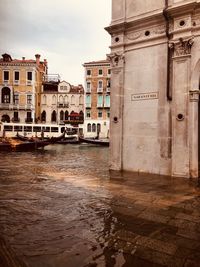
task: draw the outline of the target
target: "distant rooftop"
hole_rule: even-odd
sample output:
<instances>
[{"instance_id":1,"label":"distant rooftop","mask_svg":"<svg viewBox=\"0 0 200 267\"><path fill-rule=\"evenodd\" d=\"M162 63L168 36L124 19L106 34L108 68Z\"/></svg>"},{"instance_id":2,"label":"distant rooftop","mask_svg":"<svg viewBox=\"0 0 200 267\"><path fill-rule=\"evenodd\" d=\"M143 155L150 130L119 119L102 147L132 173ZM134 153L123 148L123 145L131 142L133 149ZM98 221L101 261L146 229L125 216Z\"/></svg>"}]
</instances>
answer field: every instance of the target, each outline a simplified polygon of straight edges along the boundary
<instances>
[{"instance_id":1,"label":"distant rooftop","mask_svg":"<svg viewBox=\"0 0 200 267\"><path fill-rule=\"evenodd\" d=\"M84 67L90 65L110 65L110 61L108 60L99 60L97 61L93 61L84 63L83 65Z\"/></svg>"}]
</instances>

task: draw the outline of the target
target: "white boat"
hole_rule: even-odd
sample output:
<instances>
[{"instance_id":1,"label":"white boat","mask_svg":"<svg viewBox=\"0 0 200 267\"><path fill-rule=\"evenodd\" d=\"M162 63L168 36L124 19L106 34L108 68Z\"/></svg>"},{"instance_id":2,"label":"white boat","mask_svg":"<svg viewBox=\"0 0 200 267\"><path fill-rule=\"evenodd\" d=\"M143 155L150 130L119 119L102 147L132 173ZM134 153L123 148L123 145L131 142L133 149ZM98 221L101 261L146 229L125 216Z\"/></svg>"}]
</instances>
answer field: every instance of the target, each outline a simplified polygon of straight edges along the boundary
<instances>
[{"instance_id":1,"label":"white boat","mask_svg":"<svg viewBox=\"0 0 200 267\"><path fill-rule=\"evenodd\" d=\"M82 132L83 128L78 126L78 127L73 126L69 125L48 124L38 124L18 123L8 123L0 122L0 136L3 137L16 137L17 133L27 137L43 137L45 138L58 137L65 131L66 135L73 135L78 137Z\"/></svg>"}]
</instances>

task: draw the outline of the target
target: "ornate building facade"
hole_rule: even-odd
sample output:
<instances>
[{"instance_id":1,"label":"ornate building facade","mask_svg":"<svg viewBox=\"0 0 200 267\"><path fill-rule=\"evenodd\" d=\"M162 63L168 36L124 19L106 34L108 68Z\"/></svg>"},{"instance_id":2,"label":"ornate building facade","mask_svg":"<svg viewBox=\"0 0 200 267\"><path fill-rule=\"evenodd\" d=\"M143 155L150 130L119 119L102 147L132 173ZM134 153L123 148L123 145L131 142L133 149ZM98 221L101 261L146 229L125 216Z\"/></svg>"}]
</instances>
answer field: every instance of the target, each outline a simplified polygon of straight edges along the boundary
<instances>
[{"instance_id":1,"label":"ornate building facade","mask_svg":"<svg viewBox=\"0 0 200 267\"><path fill-rule=\"evenodd\" d=\"M36 54L35 56L35 60L28 60L23 57L22 59L13 59L9 54L3 54L0 60L0 120L6 122L23 122L21 123L30 122L34 122L40 115L40 97L43 77L47 70L47 60L40 61L40 55Z\"/></svg>"},{"instance_id":2,"label":"ornate building facade","mask_svg":"<svg viewBox=\"0 0 200 267\"><path fill-rule=\"evenodd\" d=\"M108 60L107 60L103 60L99 61L96 61L85 63L83 65L85 69L85 114L84 133L85 137L95 137L99 134L99 137L105 138L109 137L110 112L110 63Z\"/></svg>"},{"instance_id":3,"label":"ornate building facade","mask_svg":"<svg viewBox=\"0 0 200 267\"><path fill-rule=\"evenodd\" d=\"M111 169L185 177L199 177L200 139L199 83L200 77L200 2L193 0L154 0L148 1L134 0L114 0L112 4L112 22L106 29L111 34L111 52L108 56L112 69L111 85L112 90L111 105L111 143L110 147Z\"/></svg>"},{"instance_id":4,"label":"ornate building facade","mask_svg":"<svg viewBox=\"0 0 200 267\"><path fill-rule=\"evenodd\" d=\"M65 81L60 81L59 75L45 75L42 88L41 99L41 122L46 123L69 124L74 125L83 124L84 120L84 89L82 85L74 86Z\"/></svg>"}]
</instances>

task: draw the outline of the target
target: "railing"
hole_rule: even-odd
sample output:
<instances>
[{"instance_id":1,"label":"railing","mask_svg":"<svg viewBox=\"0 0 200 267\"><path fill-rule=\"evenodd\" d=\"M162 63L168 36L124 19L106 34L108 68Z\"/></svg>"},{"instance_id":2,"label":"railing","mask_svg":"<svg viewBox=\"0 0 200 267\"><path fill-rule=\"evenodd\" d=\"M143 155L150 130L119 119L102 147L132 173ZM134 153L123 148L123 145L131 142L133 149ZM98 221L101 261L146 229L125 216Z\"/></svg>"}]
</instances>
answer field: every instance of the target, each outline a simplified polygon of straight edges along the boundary
<instances>
[{"instance_id":1,"label":"railing","mask_svg":"<svg viewBox=\"0 0 200 267\"><path fill-rule=\"evenodd\" d=\"M47 74L49 75L45 75L43 79L43 82L59 82L60 80L60 75L58 74Z\"/></svg>"},{"instance_id":2,"label":"railing","mask_svg":"<svg viewBox=\"0 0 200 267\"><path fill-rule=\"evenodd\" d=\"M100 93L104 92L103 91L103 88L97 88L97 92Z\"/></svg>"},{"instance_id":3,"label":"railing","mask_svg":"<svg viewBox=\"0 0 200 267\"><path fill-rule=\"evenodd\" d=\"M110 108L110 103L104 103L104 108Z\"/></svg>"},{"instance_id":4,"label":"railing","mask_svg":"<svg viewBox=\"0 0 200 267\"><path fill-rule=\"evenodd\" d=\"M21 122L20 121L20 119L18 118L12 118L12 122L17 123Z\"/></svg>"},{"instance_id":5,"label":"railing","mask_svg":"<svg viewBox=\"0 0 200 267\"><path fill-rule=\"evenodd\" d=\"M0 106L0 110L33 110L34 108L35 107L31 104L22 105L16 104L5 103L1 103Z\"/></svg>"},{"instance_id":6,"label":"railing","mask_svg":"<svg viewBox=\"0 0 200 267\"><path fill-rule=\"evenodd\" d=\"M59 103L58 101L57 107L62 108L69 108L69 103Z\"/></svg>"},{"instance_id":7,"label":"railing","mask_svg":"<svg viewBox=\"0 0 200 267\"><path fill-rule=\"evenodd\" d=\"M14 85L19 85L19 80L14 80Z\"/></svg>"},{"instance_id":8,"label":"railing","mask_svg":"<svg viewBox=\"0 0 200 267\"><path fill-rule=\"evenodd\" d=\"M32 80L27 80L26 83L29 87L30 86L33 84Z\"/></svg>"}]
</instances>

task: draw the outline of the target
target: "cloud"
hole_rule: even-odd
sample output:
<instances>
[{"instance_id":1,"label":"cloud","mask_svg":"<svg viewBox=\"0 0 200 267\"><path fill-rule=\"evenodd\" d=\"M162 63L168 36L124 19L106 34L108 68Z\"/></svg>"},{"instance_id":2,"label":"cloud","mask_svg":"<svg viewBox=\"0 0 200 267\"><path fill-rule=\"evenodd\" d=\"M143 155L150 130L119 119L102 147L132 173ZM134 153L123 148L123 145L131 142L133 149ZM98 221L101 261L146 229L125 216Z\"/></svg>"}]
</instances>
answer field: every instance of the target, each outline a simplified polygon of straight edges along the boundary
<instances>
[{"instance_id":1,"label":"cloud","mask_svg":"<svg viewBox=\"0 0 200 267\"><path fill-rule=\"evenodd\" d=\"M36 53L41 54L43 58L47 58L49 65L49 69L63 75L63 79L76 83L83 83L83 71L82 64L87 61L104 59L109 51L110 37L104 29L104 27L109 25L111 19L110 14L111 4L111 0L103 0L99 1L95 0L42 0L0 0L0 34L4 37L0 39L0 53L8 52L14 57L20 58L24 56L28 58L33 58Z\"/></svg>"}]
</instances>

